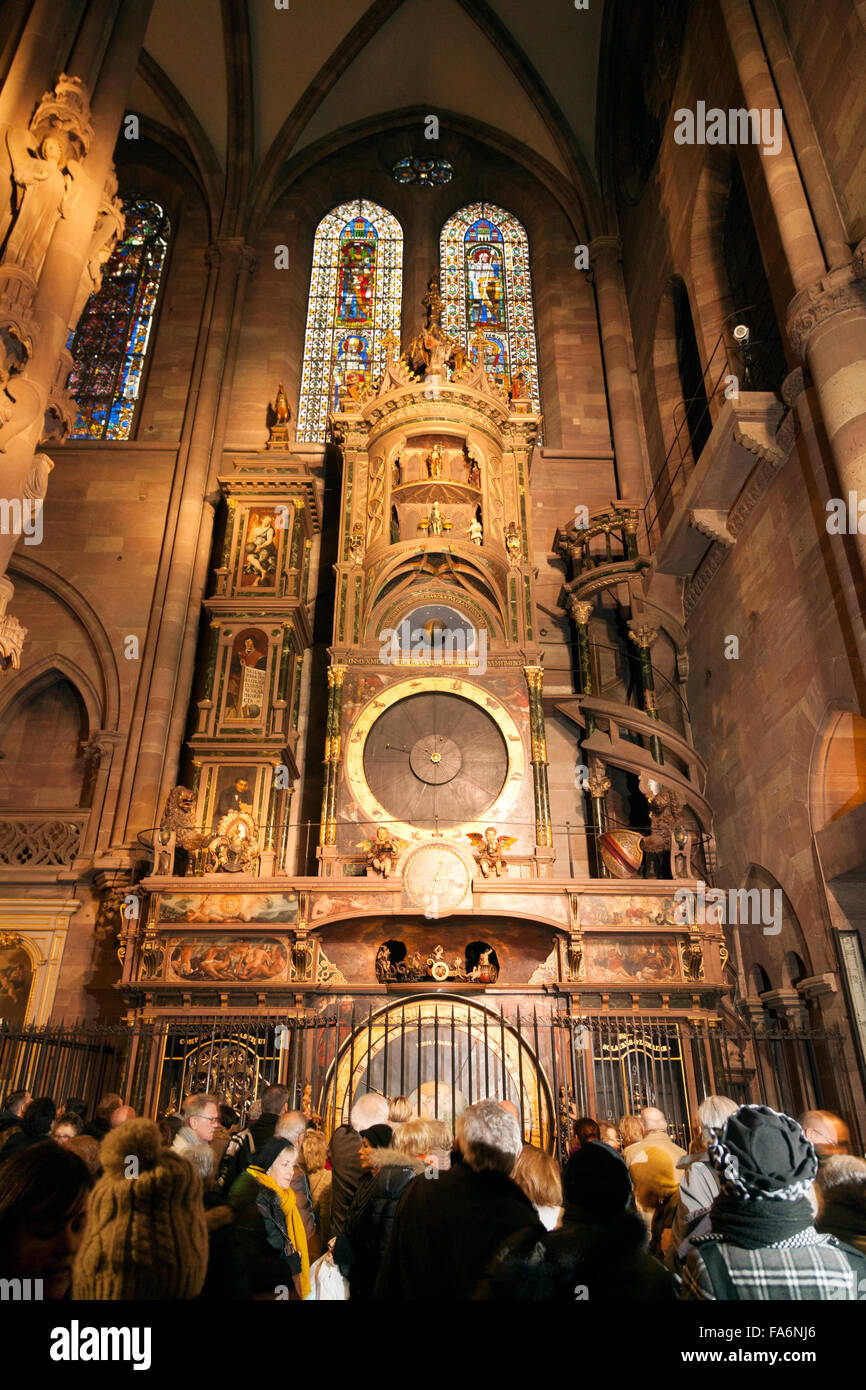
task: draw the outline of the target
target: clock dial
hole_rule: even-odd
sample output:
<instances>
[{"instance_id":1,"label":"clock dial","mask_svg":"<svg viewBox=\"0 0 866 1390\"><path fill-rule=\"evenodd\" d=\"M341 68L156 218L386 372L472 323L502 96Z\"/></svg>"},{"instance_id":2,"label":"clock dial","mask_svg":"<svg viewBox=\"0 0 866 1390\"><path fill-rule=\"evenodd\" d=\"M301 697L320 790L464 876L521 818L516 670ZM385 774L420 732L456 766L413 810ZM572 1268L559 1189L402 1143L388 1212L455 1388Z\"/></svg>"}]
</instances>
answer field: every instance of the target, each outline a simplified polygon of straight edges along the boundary
<instances>
[{"instance_id":1,"label":"clock dial","mask_svg":"<svg viewBox=\"0 0 866 1390\"><path fill-rule=\"evenodd\" d=\"M416 906L435 917L452 910L462 902L471 882L470 872L462 855L453 847L441 844L425 845L412 852L405 864L403 872L404 884L411 899Z\"/></svg>"},{"instance_id":2,"label":"clock dial","mask_svg":"<svg viewBox=\"0 0 866 1390\"><path fill-rule=\"evenodd\" d=\"M363 751L364 774L370 790L390 816L405 823L431 829L439 825L455 825L478 818L495 802L502 790L508 770L508 750L496 722L475 702L446 692L435 691L408 696L385 711L371 727Z\"/></svg>"}]
</instances>

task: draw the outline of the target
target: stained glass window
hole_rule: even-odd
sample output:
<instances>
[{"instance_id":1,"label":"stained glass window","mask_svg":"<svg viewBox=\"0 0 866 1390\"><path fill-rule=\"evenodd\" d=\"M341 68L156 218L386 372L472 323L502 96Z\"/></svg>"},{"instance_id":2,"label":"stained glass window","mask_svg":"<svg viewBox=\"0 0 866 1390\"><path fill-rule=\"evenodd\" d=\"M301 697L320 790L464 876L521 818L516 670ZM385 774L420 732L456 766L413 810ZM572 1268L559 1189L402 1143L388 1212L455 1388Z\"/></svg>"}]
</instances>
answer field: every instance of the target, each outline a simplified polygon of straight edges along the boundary
<instances>
[{"instance_id":1,"label":"stained glass window","mask_svg":"<svg viewBox=\"0 0 866 1390\"><path fill-rule=\"evenodd\" d=\"M383 373L386 355L384 340L390 329L399 338L402 279L403 231L396 219L382 207L359 199L333 209L319 224L315 237L298 416L297 440L325 441L328 415Z\"/></svg>"},{"instance_id":2,"label":"stained glass window","mask_svg":"<svg viewBox=\"0 0 866 1390\"><path fill-rule=\"evenodd\" d=\"M74 364L67 386L78 405L78 415L70 438L121 439L130 438L170 234L169 218L157 203L133 198L123 202L126 229L105 266L101 289L89 298L69 345Z\"/></svg>"},{"instance_id":3,"label":"stained glass window","mask_svg":"<svg viewBox=\"0 0 866 1390\"><path fill-rule=\"evenodd\" d=\"M416 184L425 186L440 185L450 182L453 176L453 166L446 159L428 159L417 157L405 157L393 165L392 174L397 182L403 184Z\"/></svg>"},{"instance_id":4,"label":"stained glass window","mask_svg":"<svg viewBox=\"0 0 866 1390\"><path fill-rule=\"evenodd\" d=\"M526 392L534 410L540 410L540 401L528 241L525 229L513 214L488 203L475 203L456 212L444 226L441 236L441 283L443 303L443 325L447 334L467 346L479 326L489 342L484 354L486 371L505 389L511 379L523 374Z\"/></svg>"}]
</instances>

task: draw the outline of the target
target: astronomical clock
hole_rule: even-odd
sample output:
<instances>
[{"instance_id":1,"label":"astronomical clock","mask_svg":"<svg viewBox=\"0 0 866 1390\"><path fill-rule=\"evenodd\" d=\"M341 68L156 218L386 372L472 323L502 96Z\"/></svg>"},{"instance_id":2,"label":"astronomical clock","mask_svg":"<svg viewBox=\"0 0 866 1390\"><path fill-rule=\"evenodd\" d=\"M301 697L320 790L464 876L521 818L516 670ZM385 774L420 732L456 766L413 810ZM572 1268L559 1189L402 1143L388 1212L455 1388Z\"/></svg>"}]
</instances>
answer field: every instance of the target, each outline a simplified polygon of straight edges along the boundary
<instances>
[{"instance_id":1,"label":"astronomical clock","mask_svg":"<svg viewBox=\"0 0 866 1390\"><path fill-rule=\"evenodd\" d=\"M473 906L473 884L480 879L477 848L491 827L510 841L509 872L516 878L547 876L553 861L541 692L543 672L537 639L527 499L529 458L540 424L516 382L507 396L483 371L483 333L463 353L441 329L438 293L434 281L427 295L427 327L401 356L392 342L384 380L375 395L345 401L331 423L342 454L342 495L336 605L329 674L328 734L319 857L322 876L378 876L402 880L404 910L438 918Z\"/></svg>"}]
</instances>

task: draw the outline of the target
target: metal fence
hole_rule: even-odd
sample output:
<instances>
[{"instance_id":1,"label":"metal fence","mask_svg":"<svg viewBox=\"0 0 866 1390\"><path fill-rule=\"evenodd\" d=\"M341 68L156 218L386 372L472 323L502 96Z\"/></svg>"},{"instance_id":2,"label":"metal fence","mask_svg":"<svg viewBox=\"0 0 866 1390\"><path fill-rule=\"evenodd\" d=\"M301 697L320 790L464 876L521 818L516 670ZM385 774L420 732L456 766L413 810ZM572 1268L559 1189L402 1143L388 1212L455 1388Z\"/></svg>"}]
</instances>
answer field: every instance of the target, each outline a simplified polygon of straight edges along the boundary
<instances>
[{"instance_id":1,"label":"metal fence","mask_svg":"<svg viewBox=\"0 0 866 1390\"><path fill-rule=\"evenodd\" d=\"M724 1094L739 1102L754 1101L796 1115L811 1107L840 1113L850 1127L855 1152L863 1148L842 1034L836 1031L730 1028L708 1020L611 1014L578 1015L562 1000L504 999L495 1006L472 998L417 994L376 1004L340 999L319 1013L309 1010L288 1016L261 1015L164 1018L134 1026L79 1024L32 1028L0 1027L0 1089L24 1089L62 1101L79 1096L92 1110L102 1095L115 1091L140 1114L161 1115L176 1110L187 1093L206 1090L216 1093L245 1117L252 1102L270 1084L286 1086L290 1105L316 1117L327 1134L348 1118L353 1100L366 1090L408 1096L417 1113L452 1124L464 1106L487 1096L510 1100L520 1112L525 1140L566 1158L577 1115L614 1121L649 1104L664 1110L672 1135L687 1148L696 1107L707 1093Z\"/></svg>"}]
</instances>

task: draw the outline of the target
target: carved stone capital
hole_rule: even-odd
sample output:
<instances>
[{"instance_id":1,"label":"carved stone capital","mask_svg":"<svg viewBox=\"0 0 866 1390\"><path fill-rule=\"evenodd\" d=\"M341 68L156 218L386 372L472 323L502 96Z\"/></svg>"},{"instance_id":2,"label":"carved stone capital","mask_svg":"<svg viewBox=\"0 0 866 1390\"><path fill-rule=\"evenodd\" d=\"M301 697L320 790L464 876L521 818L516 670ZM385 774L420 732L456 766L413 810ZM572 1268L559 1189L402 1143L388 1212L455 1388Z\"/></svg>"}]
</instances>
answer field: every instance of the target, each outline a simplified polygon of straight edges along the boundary
<instances>
[{"instance_id":1,"label":"carved stone capital","mask_svg":"<svg viewBox=\"0 0 866 1390\"><path fill-rule=\"evenodd\" d=\"M785 377L780 388L782 398L789 407L793 407L798 397L806 388L806 376L803 367L797 367Z\"/></svg>"},{"instance_id":2,"label":"carved stone capital","mask_svg":"<svg viewBox=\"0 0 866 1390\"><path fill-rule=\"evenodd\" d=\"M689 524L703 535L728 547L733 547L735 539L730 533L727 527L727 512L709 509L697 509L689 512Z\"/></svg>"},{"instance_id":3,"label":"carved stone capital","mask_svg":"<svg viewBox=\"0 0 866 1390\"><path fill-rule=\"evenodd\" d=\"M569 615L578 626L582 626L589 623L594 607L593 602L582 601L573 596L569 597L567 606Z\"/></svg>"},{"instance_id":4,"label":"carved stone capital","mask_svg":"<svg viewBox=\"0 0 866 1390\"><path fill-rule=\"evenodd\" d=\"M640 649L648 649L657 638L659 634L657 630L644 623L636 627L630 627L629 631L630 639L635 642Z\"/></svg>"},{"instance_id":5,"label":"carved stone capital","mask_svg":"<svg viewBox=\"0 0 866 1390\"><path fill-rule=\"evenodd\" d=\"M603 799L605 795L611 788L611 783L606 774L604 766L599 757L591 757L588 775L586 781L587 788L594 799Z\"/></svg>"},{"instance_id":6,"label":"carved stone capital","mask_svg":"<svg viewBox=\"0 0 866 1390\"><path fill-rule=\"evenodd\" d=\"M20 668L20 659L27 631L13 614L3 613L0 617L0 670L5 671L11 668L16 671Z\"/></svg>"},{"instance_id":7,"label":"carved stone capital","mask_svg":"<svg viewBox=\"0 0 866 1390\"><path fill-rule=\"evenodd\" d=\"M81 78L61 73L53 87L44 93L30 122L29 129L39 142L48 137L58 138L65 147L65 155L80 160L88 153L93 137L90 109L86 86Z\"/></svg>"},{"instance_id":8,"label":"carved stone capital","mask_svg":"<svg viewBox=\"0 0 866 1390\"><path fill-rule=\"evenodd\" d=\"M829 274L797 294L789 305L787 319L787 333L793 349L800 358L805 361L809 339L814 329L838 313L853 310L866 313L866 283L858 277L853 262Z\"/></svg>"}]
</instances>

